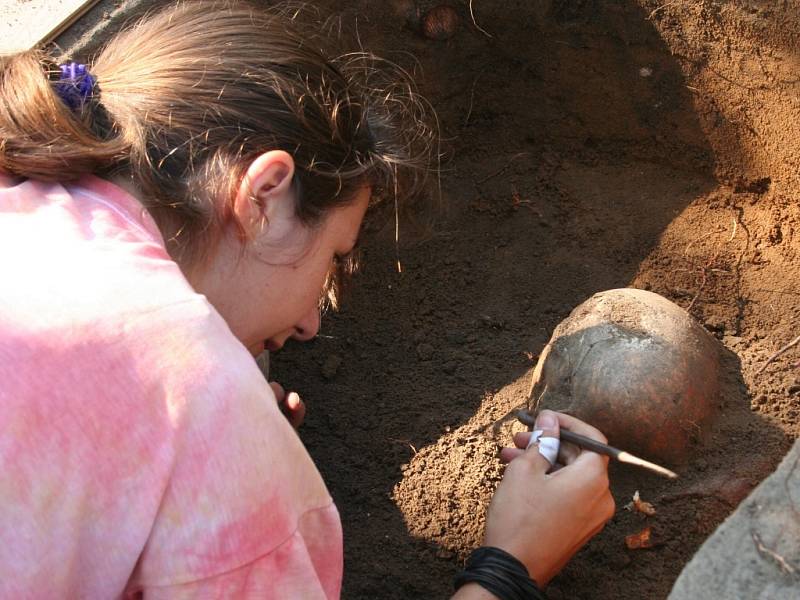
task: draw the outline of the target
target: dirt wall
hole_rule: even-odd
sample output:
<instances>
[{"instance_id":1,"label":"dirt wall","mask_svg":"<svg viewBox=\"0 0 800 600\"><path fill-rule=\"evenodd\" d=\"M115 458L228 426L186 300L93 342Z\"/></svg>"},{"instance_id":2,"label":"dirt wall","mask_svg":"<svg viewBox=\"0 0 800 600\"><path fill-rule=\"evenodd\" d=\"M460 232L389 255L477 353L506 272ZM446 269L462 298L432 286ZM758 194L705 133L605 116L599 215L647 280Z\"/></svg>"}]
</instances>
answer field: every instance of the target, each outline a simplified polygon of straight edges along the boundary
<instances>
[{"instance_id":1,"label":"dirt wall","mask_svg":"<svg viewBox=\"0 0 800 600\"><path fill-rule=\"evenodd\" d=\"M386 55L411 70L438 112L446 153L440 182L450 210L427 240L412 244L401 237L402 274L396 273L392 230L374 231L368 236L365 269L344 312L326 319L321 337L309 346L288 348L273 360L274 375L306 396L310 412L302 433L341 510L345 531L345 598L445 598L463 556L480 541L486 507L501 472L495 448L510 435L509 425L494 439L486 428L525 399L534 361L556 324L594 291L630 285L657 291L685 308L722 342L724 371L720 416L702 451L683 467L677 484L617 465L611 471L618 514L549 587L550 598L663 598L693 552L755 484L767 476L798 433L798 354L791 349L760 372L768 357L800 333L797 244L798 60L799 9L790 2L553 0L549 2L474 0L474 25L467 2L454 2L462 23L452 39L437 42L425 39L404 25L409 4L356 1L344 8L331 1L320 5L343 12L344 30L356 32L364 47ZM637 489L659 512L648 519L623 509ZM647 550L628 550L623 539L650 526L655 544Z\"/></svg>"}]
</instances>

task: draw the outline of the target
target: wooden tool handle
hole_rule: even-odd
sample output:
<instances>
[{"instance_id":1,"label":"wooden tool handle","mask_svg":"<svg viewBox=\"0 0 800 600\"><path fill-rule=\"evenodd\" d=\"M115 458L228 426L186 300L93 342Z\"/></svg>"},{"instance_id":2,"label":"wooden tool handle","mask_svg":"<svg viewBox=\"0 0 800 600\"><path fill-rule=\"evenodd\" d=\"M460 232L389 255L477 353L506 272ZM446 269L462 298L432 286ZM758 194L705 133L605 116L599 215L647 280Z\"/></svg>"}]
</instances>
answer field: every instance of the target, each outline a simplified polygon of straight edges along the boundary
<instances>
[{"instance_id":1,"label":"wooden tool handle","mask_svg":"<svg viewBox=\"0 0 800 600\"><path fill-rule=\"evenodd\" d=\"M622 451L618 449L600 442L593 439L562 428L560 431L560 437L562 441L573 443L581 447L616 459Z\"/></svg>"}]
</instances>

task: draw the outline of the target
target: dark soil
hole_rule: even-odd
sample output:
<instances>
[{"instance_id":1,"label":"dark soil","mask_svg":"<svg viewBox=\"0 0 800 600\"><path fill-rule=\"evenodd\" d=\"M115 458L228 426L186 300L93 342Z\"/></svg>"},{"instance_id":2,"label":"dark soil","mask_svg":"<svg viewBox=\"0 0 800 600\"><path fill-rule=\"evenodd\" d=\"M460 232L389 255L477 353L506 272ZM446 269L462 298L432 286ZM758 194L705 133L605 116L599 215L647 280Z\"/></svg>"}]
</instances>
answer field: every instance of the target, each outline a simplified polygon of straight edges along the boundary
<instances>
[{"instance_id":1,"label":"dark soil","mask_svg":"<svg viewBox=\"0 0 800 600\"><path fill-rule=\"evenodd\" d=\"M426 40L404 24L409 3L351 0L342 16L345 31L357 31L364 46L411 69L439 115L446 153L441 182L449 210L426 240L413 243L401 234L402 275L396 271L393 227L367 235L365 267L343 312L326 318L320 338L308 345L294 345L273 357L272 377L301 393L310 409L301 432L341 511L345 534L345 598L445 598L463 557L480 542L487 504L502 473L496 448L509 442L511 424L495 439L486 428L525 400L536 359L557 324L595 291L630 286L653 290L681 305L721 341L724 369L719 416L706 443L672 483L631 467L612 466L612 489L618 504L617 515L549 586L549 598L664 599L683 566L712 531L775 466L799 431L800 347L791 349L757 374L769 356L800 334L799 173L800 8L788 1L700 0L473 0L475 19L491 38L472 25L467 1L454 2L461 24L449 41ZM624 536L652 527L654 548L628 551ZM659 511L650 518L623 509L636 490ZM342 3L320 0L322 7L341 13Z\"/></svg>"}]
</instances>

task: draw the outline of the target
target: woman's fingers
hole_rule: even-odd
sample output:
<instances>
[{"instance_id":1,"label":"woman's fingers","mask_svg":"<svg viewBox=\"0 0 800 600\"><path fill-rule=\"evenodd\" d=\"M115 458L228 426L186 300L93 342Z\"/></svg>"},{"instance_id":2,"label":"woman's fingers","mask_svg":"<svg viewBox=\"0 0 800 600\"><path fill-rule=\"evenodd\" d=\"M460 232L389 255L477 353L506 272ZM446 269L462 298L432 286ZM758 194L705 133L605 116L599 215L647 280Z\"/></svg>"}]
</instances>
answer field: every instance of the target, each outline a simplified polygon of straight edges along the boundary
<instances>
[{"instance_id":1,"label":"woman's fingers","mask_svg":"<svg viewBox=\"0 0 800 600\"><path fill-rule=\"evenodd\" d=\"M562 441L560 446L559 453L558 462L563 465L568 465L573 463L581 453L581 449L574 444Z\"/></svg>"},{"instance_id":2,"label":"woman's fingers","mask_svg":"<svg viewBox=\"0 0 800 600\"><path fill-rule=\"evenodd\" d=\"M603 443L607 443L607 438L596 428L570 415L562 413L553 413L557 416L559 424L561 428L568 429L578 434L594 439Z\"/></svg>"},{"instance_id":3,"label":"woman's fingers","mask_svg":"<svg viewBox=\"0 0 800 600\"><path fill-rule=\"evenodd\" d=\"M533 432L530 431L521 432L515 433L513 437L513 441L516 447L524 450L528 445Z\"/></svg>"},{"instance_id":4,"label":"woman's fingers","mask_svg":"<svg viewBox=\"0 0 800 600\"><path fill-rule=\"evenodd\" d=\"M508 463L524 453L526 451L523 449L517 448L503 447L500 452L500 458L503 463Z\"/></svg>"},{"instance_id":5,"label":"woman's fingers","mask_svg":"<svg viewBox=\"0 0 800 600\"><path fill-rule=\"evenodd\" d=\"M510 462L521 457L526 461L530 463L530 467L538 471L546 472L555 464L558 456L559 438L558 422L555 415L552 411L543 411L537 418L534 432L520 432L513 437L516 448L502 448L499 456L503 462Z\"/></svg>"},{"instance_id":6,"label":"woman's fingers","mask_svg":"<svg viewBox=\"0 0 800 600\"><path fill-rule=\"evenodd\" d=\"M599 430L570 415L548 411L542 411L542 413L549 413L557 418L558 425L555 432L547 429L541 437L559 437L557 430L562 427L599 441L606 443L606 438ZM523 450L529 447L532 431L516 432L513 437L514 448L509 447L501 449L500 457L503 462L510 462L522 454ZM584 452L577 445L561 441L556 464L565 466L573 463Z\"/></svg>"},{"instance_id":7,"label":"woman's fingers","mask_svg":"<svg viewBox=\"0 0 800 600\"><path fill-rule=\"evenodd\" d=\"M536 446L540 455L549 463L549 467L553 467L556 463L558 458L560 443L560 439L559 425L556 413L548 410L544 410L539 413L536 419L533 432L529 442L528 448Z\"/></svg>"},{"instance_id":8,"label":"woman's fingers","mask_svg":"<svg viewBox=\"0 0 800 600\"><path fill-rule=\"evenodd\" d=\"M285 390L279 383L273 381L268 383L275 396L279 408L289 421L292 426L296 429L303 423L306 412L306 407L304 403L296 392L290 392L287 394Z\"/></svg>"},{"instance_id":9,"label":"woman's fingers","mask_svg":"<svg viewBox=\"0 0 800 600\"><path fill-rule=\"evenodd\" d=\"M303 423L306 411L306 407L304 403L296 392L291 392L286 396L285 407L287 417L294 428L298 428Z\"/></svg>"}]
</instances>

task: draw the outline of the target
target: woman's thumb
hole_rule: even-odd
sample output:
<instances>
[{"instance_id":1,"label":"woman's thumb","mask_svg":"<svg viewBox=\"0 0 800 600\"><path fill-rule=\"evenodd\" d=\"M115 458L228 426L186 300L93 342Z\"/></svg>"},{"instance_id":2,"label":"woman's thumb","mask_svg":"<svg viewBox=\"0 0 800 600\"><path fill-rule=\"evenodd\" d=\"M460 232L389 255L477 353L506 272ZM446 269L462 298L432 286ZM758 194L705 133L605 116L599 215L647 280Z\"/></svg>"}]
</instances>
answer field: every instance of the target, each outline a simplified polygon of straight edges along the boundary
<instances>
[{"instance_id":1,"label":"woman's thumb","mask_svg":"<svg viewBox=\"0 0 800 600\"><path fill-rule=\"evenodd\" d=\"M539 413L536 419L533 432L528 447L532 454L538 454L537 461L541 459L541 465L545 470L549 470L556 462L558 456L560 444L559 433L559 424L557 416L553 411L544 410Z\"/></svg>"}]
</instances>

